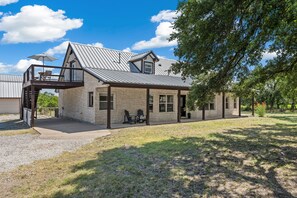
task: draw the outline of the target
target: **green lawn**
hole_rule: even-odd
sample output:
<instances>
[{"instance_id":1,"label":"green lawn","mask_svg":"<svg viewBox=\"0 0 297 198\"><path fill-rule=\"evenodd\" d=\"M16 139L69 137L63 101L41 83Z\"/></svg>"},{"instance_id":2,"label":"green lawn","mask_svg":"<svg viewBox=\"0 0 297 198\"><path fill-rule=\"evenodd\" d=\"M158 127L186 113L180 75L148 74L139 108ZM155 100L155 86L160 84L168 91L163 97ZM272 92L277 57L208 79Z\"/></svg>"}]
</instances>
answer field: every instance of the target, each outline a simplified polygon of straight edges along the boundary
<instances>
[{"instance_id":1,"label":"green lawn","mask_svg":"<svg viewBox=\"0 0 297 198\"><path fill-rule=\"evenodd\" d=\"M151 197L238 197L242 196L253 197L297 197L297 114L284 114L280 115L274 114L264 118L252 118L230 119L192 123L176 124L138 128L130 128L119 130L114 130L111 136L98 139L91 144L84 147L73 153L65 153L61 156L52 159L39 161L31 165L23 166L16 170L0 175L0 196L19 197Z\"/></svg>"}]
</instances>

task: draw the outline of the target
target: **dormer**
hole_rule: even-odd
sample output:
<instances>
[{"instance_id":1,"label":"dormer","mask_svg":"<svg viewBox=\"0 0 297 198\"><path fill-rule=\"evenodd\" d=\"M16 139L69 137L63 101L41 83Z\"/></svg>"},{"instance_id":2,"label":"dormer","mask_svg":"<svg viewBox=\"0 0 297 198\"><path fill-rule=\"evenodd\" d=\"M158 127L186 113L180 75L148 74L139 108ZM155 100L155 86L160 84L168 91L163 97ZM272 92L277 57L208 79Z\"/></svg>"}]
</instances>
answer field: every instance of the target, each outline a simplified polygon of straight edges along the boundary
<instances>
[{"instance_id":1,"label":"dormer","mask_svg":"<svg viewBox=\"0 0 297 198\"><path fill-rule=\"evenodd\" d=\"M159 61L158 57L156 55L153 51L149 51L144 53L134 55L132 56L131 57L129 61L137 67L141 73L148 74L155 74L155 63Z\"/></svg>"}]
</instances>

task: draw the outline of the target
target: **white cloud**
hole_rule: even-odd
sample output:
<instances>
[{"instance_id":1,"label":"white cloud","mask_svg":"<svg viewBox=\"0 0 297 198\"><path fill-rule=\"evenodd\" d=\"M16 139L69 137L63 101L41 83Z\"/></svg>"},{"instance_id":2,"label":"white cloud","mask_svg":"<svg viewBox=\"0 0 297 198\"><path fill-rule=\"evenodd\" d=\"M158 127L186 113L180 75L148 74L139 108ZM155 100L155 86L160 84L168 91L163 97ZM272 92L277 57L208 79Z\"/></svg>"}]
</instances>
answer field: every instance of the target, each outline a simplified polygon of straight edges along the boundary
<instances>
[{"instance_id":1,"label":"white cloud","mask_svg":"<svg viewBox=\"0 0 297 198\"><path fill-rule=\"evenodd\" d=\"M9 73L12 69L13 66L12 65L8 65L0 62L0 73Z\"/></svg>"},{"instance_id":2,"label":"white cloud","mask_svg":"<svg viewBox=\"0 0 297 198\"><path fill-rule=\"evenodd\" d=\"M162 10L164 11L160 11L158 14L151 17L151 22L158 22L167 21L172 22L176 19L175 18L179 16L180 14L178 13L174 10Z\"/></svg>"},{"instance_id":3,"label":"white cloud","mask_svg":"<svg viewBox=\"0 0 297 198\"><path fill-rule=\"evenodd\" d=\"M56 54L64 54L66 51L69 44L69 41L64 41L66 42L63 42L59 45L49 49L44 53L51 56L52 56Z\"/></svg>"},{"instance_id":4,"label":"white cloud","mask_svg":"<svg viewBox=\"0 0 297 198\"><path fill-rule=\"evenodd\" d=\"M0 20L0 31L6 32L3 35L2 42L11 43L29 43L34 42L53 41L61 38L65 36L67 31L70 30L80 28L83 24L83 19L70 19L65 16L65 11L62 10L54 11L49 8L45 6L35 5L33 6L29 5L21 8L20 12L14 15L7 15L3 16Z\"/></svg>"},{"instance_id":5,"label":"white cloud","mask_svg":"<svg viewBox=\"0 0 297 198\"><path fill-rule=\"evenodd\" d=\"M2 12L0 12L0 16L1 16L5 13Z\"/></svg>"},{"instance_id":6,"label":"white cloud","mask_svg":"<svg viewBox=\"0 0 297 198\"><path fill-rule=\"evenodd\" d=\"M101 43L97 42L92 44L88 44L89 46L100 47L98 48L103 48L105 46Z\"/></svg>"},{"instance_id":7,"label":"white cloud","mask_svg":"<svg viewBox=\"0 0 297 198\"><path fill-rule=\"evenodd\" d=\"M263 53L262 59L264 60L268 60L272 59L277 56L277 53L275 52L269 52L267 51Z\"/></svg>"},{"instance_id":8,"label":"white cloud","mask_svg":"<svg viewBox=\"0 0 297 198\"><path fill-rule=\"evenodd\" d=\"M18 0L0 0L0 6L4 6L10 4L18 2Z\"/></svg>"},{"instance_id":9,"label":"white cloud","mask_svg":"<svg viewBox=\"0 0 297 198\"><path fill-rule=\"evenodd\" d=\"M57 54L65 54L69 44L69 41L65 41L63 42L59 45L49 49L44 53L51 56L53 56ZM101 43L97 42L96 43L90 44L87 45L92 46L103 48L105 46Z\"/></svg>"},{"instance_id":10,"label":"white cloud","mask_svg":"<svg viewBox=\"0 0 297 198\"><path fill-rule=\"evenodd\" d=\"M133 50L138 50L155 48L168 47L176 46L177 45L177 41L176 40L168 42L171 34L174 31L171 23L169 22L161 22L158 26L155 33L156 35L155 37L147 41L143 40L144 41L140 41L134 44L132 47Z\"/></svg>"},{"instance_id":11,"label":"white cloud","mask_svg":"<svg viewBox=\"0 0 297 198\"><path fill-rule=\"evenodd\" d=\"M122 50L124 52L131 52L131 49L128 47Z\"/></svg>"},{"instance_id":12,"label":"white cloud","mask_svg":"<svg viewBox=\"0 0 297 198\"><path fill-rule=\"evenodd\" d=\"M164 59L168 59L164 56L156 55L159 57L157 58Z\"/></svg>"},{"instance_id":13,"label":"white cloud","mask_svg":"<svg viewBox=\"0 0 297 198\"><path fill-rule=\"evenodd\" d=\"M32 59L28 60L26 59L22 59L20 60L19 60L17 64L14 67L17 71L22 72L26 71L28 67L32 64L39 64L39 65L43 63L40 61L39 61Z\"/></svg>"}]
</instances>

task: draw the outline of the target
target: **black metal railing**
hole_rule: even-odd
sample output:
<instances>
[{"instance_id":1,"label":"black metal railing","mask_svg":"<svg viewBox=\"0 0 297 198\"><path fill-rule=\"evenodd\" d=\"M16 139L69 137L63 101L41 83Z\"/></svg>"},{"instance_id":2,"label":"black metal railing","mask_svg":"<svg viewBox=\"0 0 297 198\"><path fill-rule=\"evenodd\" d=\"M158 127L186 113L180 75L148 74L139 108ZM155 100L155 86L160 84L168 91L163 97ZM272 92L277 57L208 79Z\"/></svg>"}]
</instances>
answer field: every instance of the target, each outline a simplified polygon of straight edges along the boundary
<instances>
[{"instance_id":1,"label":"black metal railing","mask_svg":"<svg viewBox=\"0 0 297 198\"><path fill-rule=\"evenodd\" d=\"M23 83L25 83L29 81L37 81L58 82L83 82L84 80L84 73L83 69L79 68L61 67L56 66L40 65L32 65L24 72L23 77Z\"/></svg>"}]
</instances>

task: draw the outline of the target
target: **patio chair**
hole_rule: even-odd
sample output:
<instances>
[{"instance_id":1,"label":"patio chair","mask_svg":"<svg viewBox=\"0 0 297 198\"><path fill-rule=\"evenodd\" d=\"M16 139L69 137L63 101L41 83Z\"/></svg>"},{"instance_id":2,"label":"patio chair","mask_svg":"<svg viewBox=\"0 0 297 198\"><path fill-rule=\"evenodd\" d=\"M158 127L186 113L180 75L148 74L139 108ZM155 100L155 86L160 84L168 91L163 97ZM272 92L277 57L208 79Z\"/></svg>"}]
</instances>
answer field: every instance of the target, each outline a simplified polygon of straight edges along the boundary
<instances>
[{"instance_id":1,"label":"patio chair","mask_svg":"<svg viewBox=\"0 0 297 198\"><path fill-rule=\"evenodd\" d=\"M50 80L51 79L52 71L48 70L46 70L44 74L44 76L46 80Z\"/></svg>"},{"instance_id":2,"label":"patio chair","mask_svg":"<svg viewBox=\"0 0 297 198\"><path fill-rule=\"evenodd\" d=\"M126 123L133 124L134 123L135 124L136 123L136 119L135 118L133 119L134 118L130 115L129 111L125 110L124 109L125 115L124 116L124 120L123 124L128 124Z\"/></svg>"},{"instance_id":3,"label":"patio chair","mask_svg":"<svg viewBox=\"0 0 297 198\"><path fill-rule=\"evenodd\" d=\"M146 118L144 114L143 110L139 109L137 111L137 122L142 123L146 121Z\"/></svg>"}]
</instances>

